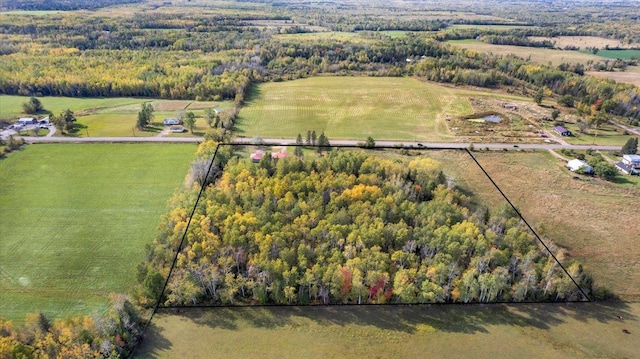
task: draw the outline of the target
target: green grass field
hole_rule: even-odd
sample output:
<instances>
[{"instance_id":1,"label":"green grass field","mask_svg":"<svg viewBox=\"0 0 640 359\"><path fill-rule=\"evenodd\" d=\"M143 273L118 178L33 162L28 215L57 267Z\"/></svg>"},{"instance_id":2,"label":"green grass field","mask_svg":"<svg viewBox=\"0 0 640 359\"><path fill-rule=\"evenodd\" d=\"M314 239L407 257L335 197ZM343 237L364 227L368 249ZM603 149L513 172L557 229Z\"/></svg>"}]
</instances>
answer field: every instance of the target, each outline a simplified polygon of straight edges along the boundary
<instances>
[{"instance_id":1,"label":"green grass field","mask_svg":"<svg viewBox=\"0 0 640 359\"><path fill-rule=\"evenodd\" d=\"M639 331L640 304L595 304L546 304L470 306L364 306L268 308L222 308L199 310L187 310L182 314L161 313L155 316L148 336L137 354L141 358L227 358L231 357L266 358L512 358L631 358L637 356L636 348L640 347ZM631 335L623 333L622 329L630 330Z\"/></svg>"},{"instance_id":2,"label":"green grass field","mask_svg":"<svg viewBox=\"0 0 640 359\"><path fill-rule=\"evenodd\" d=\"M125 292L135 281L135 267L143 258L144 246L153 239L160 216L165 213L167 200L184 179L196 149L195 145L139 144L54 144L48 145L30 145L0 161L0 299L2 316L20 322L25 314L39 310L54 317L91 313L106 309L110 292Z\"/></svg>"},{"instance_id":3,"label":"green grass field","mask_svg":"<svg viewBox=\"0 0 640 359\"><path fill-rule=\"evenodd\" d=\"M615 50L610 50L602 49L597 52L597 55L603 57L611 59L623 59L621 60L640 59L640 50L631 49ZM592 52L584 50L580 53L592 53Z\"/></svg>"},{"instance_id":4,"label":"green grass field","mask_svg":"<svg viewBox=\"0 0 640 359\"><path fill-rule=\"evenodd\" d=\"M469 40L456 40L446 41L451 45L479 52L490 53L501 56L511 55L512 54L526 59L530 57L531 62L545 65L550 63L554 66L558 66L562 63L580 63L584 64L589 61L600 62L606 59L605 57L576 51L570 51L542 48L526 47L522 46L500 45L489 44L476 40L471 39Z\"/></svg>"},{"instance_id":5,"label":"green grass field","mask_svg":"<svg viewBox=\"0 0 640 359\"><path fill-rule=\"evenodd\" d=\"M466 96L460 96L466 91L408 78L338 77L317 77L306 79L276 83L265 83L256 87L246 105L241 111L237 123L237 133L248 137L259 136L265 138L295 138L298 133L306 134L307 130L315 130L318 134L324 131L330 139L365 139L370 135L376 139L401 140L452 140L456 137L447 130L444 118L451 116L471 113L471 107ZM477 96L483 96L484 92L473 92Z\"/></svg>"}]
</instances>

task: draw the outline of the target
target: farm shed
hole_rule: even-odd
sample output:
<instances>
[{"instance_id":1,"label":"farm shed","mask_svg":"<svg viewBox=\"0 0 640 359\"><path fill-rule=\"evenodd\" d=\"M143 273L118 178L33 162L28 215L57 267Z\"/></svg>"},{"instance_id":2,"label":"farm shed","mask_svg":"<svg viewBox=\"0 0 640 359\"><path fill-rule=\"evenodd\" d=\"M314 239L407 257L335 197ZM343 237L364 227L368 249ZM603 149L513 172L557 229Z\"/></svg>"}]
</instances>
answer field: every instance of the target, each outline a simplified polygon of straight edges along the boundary
<instances>
[{"instance_id":1,"label":"farm shed","mask_svg":"<svg viewBox=\"0 0 640 359\"><path fill-rule=\"evenodd\" d=\"M179 120L175 118L165 118L163 122L163 123L165 126L178 125L180 124L180 120Z\"/></svg>"},{"instance_id":2,"label":"farm shed","mask_svg":"<svg viewBox=\"0 0 640 359\"><path fill-rule=\"evenodd\" d=\"M571 136L571 132L562 126L555 126L553 129L554 131L562 136Z\"/></svg>"},{"instance_id":3,"label":"farm shed","mask_svg":"<svg viewBox=\"0 0 640 359\"><path fill-rule=\"evenodd\" d=\"M579 171L581 171L585 173L593 173L593 168L586 162L582 160L578 159L573 159L568 162L567 167L570 170L574 172Z\"/></svg>"},{"instance_id":4,"label":"farm shed","mask_svg":"<svg viewBox=\"0 0 640 359\"><path fill-rule=\"evenodd\" d=\"M185 130L184 126L179 125L175 125L170 127L170 132L176 133L180 133L185 132Z\"/></svg>"}]
</instances>

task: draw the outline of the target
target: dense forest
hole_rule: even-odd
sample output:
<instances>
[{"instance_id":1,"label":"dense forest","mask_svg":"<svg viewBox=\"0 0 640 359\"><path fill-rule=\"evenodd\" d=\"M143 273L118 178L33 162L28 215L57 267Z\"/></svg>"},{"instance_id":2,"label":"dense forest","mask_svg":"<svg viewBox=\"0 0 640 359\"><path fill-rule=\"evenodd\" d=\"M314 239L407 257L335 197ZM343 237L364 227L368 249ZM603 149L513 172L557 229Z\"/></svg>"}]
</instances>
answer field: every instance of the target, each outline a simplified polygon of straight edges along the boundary
<instances>
[{"instance_id":1,"label":"dense forest","mask_svg":"<svg viewBox=\"0 0 640 359\"><path fill-rule=\"evenodd\" d=\"M335 151L327 155L305 160L294 158L273 160L267 155L259 164L232 156L216 183L207 187L193 218L162 301L164 305L228 304L232 305L257 304L417 303L574 300L582 298L579 290L554 259L549 256L507 207L497 211L471 207L469 198L444 176L437 162L427 157L394 160L353 151ZM139 266L139 280L150 303L159 295L183 234L198 185L191 190L180 194L172 201L173 207L161 226L161 234L148 249L148 261ZM590 282L577 262L568 259L564 264L575 279L589 289Z\"/></svg>"}]
</instances>

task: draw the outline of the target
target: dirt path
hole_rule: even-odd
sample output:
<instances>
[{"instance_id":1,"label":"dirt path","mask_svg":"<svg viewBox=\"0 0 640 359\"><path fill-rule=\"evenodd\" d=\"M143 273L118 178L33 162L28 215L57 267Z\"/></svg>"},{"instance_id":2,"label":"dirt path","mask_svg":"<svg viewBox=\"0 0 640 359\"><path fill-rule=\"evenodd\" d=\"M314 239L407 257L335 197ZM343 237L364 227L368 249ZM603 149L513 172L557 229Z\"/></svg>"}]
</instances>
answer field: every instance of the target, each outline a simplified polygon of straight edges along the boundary
<instances>
[{"instance_id":1,"label":"dirt path","mask_svg":"<svg viewBox=\"0 0 640 359\"><path fill-rule=\"evenodd\" d=\"M170 133L170 127L164 127L162 131L159 133L158 133L156 137L163 137Z\"/></svg>"},{"instance_id":2,"label":"dirt path","mask_svg":"<svg viewBox=\"0 0 640 359\"><path fill-rule=\"evenodd\" d=\"M627 131L636 135L640 136L640 131L638 131L634 129L627 126L626 126L612 122L610 123L612 124Z\"/></svg>"},{"instance_id":3,"label":"dirt path","mask_svg":"<svg viewBox=\"0 0 640 359\"><path fill-rule=\"evenodd\" d=\"M563 156L556 152L552 149L548 149L549 152L555 157L566 162L570 161L569 160L569 159Z\"/></svg>"}]
</instances>

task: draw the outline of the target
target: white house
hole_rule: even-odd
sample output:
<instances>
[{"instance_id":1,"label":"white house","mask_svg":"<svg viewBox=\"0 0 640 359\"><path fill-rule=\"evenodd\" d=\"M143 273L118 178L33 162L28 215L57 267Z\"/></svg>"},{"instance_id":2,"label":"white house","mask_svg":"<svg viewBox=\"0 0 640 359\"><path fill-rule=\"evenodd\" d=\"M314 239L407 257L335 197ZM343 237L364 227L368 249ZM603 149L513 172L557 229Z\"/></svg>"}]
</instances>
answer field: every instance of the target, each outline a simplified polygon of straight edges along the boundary
<instances>
[{"instance_id":1,"label":"white house","mask_svg":"<svg viewBox=\"0 0 640 359\"><path fill-rule=\"evenodd\" d=\"M586 162L582 160L578 159L573 159L568 162L567 167L570 170L574 172L578 171L582 171L584 173L593 173L593 168Z\"/></svg>"},{"instance_id":2,"label":"white house","mask_svg":"<svg viewBox=\"0 0 640 359\"><path fill-rule=\"evenodd\" d=\"M627 165L637 169L640 168L640 155L630 154L625 154L624 156L623 154L622 162Z\"/></svg>"},{"instance_id":3,"label":"white house","mask_svg":"<svg viewBox=\"0 0 640 359\"><path fill-rule=\"evenodd\" d=\"M634 175L638 173L638 171L631 166L624 163L620 161L621 162L616 162L615 165L618 170L624 174L630 175Z\"/></svg>"},{"instance_id":4,"label":"white house","mask_svg":"<svg viewBox=\"0 0 640 359\"><path fill-rule=\"evenodd\" d=\"M36 124L37 122L35 118L21 118L16 122L22 126L27 125Z\"/></svg>"}]
</instances>

